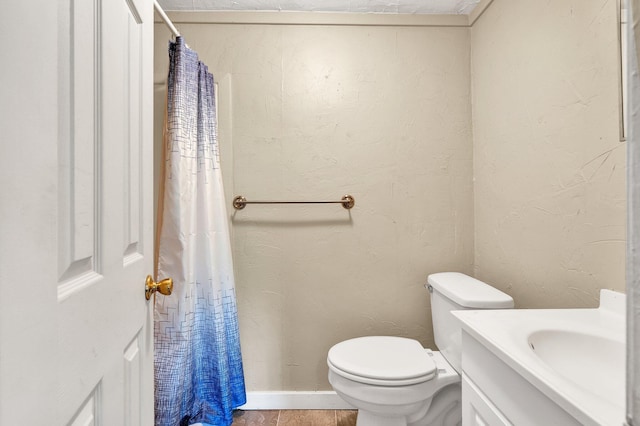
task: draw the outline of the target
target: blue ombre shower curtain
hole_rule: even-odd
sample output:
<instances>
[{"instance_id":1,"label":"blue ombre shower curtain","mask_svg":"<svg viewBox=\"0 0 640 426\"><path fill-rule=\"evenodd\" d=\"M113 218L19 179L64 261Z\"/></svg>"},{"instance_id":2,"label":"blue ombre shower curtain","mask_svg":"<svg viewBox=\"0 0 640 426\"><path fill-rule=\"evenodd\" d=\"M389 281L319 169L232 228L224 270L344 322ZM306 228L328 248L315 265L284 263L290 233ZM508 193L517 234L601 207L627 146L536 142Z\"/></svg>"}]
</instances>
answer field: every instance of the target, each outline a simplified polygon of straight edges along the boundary
<instances>
[{"instance_id":1,"label":"blue ombre shower curtain","mask_svg":"<svg viewBox=\"0 0 640 426\"><path fill-rule=\"evenodd\" d=\"M227 215L221 175L216 131L213 77L194 51L185 46L183 38L179 37L169 46L170 65L168 81L167 112L164 133L163 187L159 211L159 219L157 277L173 277L175 290L171 296L157 296L155 304L155 421L157 426L180 426L198 423L213 425L231 425L232 410L246 401L238 327L233 268Z\"/></svg>"}]
</instances>

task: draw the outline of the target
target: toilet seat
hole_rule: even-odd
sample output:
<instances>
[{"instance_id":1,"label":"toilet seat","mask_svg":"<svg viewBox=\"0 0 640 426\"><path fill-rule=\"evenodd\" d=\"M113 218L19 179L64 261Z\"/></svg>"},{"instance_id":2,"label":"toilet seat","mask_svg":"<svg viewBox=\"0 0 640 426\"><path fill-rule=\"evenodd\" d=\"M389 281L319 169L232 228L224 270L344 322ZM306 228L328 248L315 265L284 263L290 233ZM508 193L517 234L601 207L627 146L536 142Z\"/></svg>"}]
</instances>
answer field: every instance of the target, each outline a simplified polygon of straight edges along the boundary
<instances>
[{"instance_id":1,"label":"toilet seat","mask_svg":"<svg viewBox=\"0 0 640 426\"><path fill-rule=\"evenodd\" d=\"M381 386L406 386L425 382L434 378L437 371L436 365L430 355L417 340L391 336L370 336L347 340L337 344L330 349L327 358L329 367L337 374L354 381L366 384Z\"/></svg>"}]
</instances>

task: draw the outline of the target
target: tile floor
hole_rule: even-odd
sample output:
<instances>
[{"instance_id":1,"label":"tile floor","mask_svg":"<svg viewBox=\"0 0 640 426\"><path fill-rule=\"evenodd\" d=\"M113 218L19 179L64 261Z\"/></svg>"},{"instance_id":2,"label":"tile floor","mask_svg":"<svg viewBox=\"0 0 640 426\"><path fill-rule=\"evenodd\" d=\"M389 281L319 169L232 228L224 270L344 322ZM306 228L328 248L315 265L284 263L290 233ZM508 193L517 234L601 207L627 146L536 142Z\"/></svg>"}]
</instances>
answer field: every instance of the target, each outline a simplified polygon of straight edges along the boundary
<instances>
[{"instance_id":1,"label":"tile floor","mask_svg":"<svg viewBox=\"0 0 640 426\"><path fill-rule=\"evenodd\" d=\"M238 410L234 412L234 420L231 426L356 426L357 411L353 410L248 410L246 411Z\"/></svg>"}]
</instances>

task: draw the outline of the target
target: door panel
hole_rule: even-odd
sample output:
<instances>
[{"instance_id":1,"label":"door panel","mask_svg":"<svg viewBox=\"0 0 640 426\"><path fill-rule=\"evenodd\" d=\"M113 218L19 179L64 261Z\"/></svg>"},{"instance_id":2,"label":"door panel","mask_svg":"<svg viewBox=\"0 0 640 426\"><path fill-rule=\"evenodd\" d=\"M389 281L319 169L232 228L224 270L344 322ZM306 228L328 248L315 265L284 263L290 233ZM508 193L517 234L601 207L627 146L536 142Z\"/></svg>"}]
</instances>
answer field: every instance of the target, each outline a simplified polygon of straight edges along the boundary
<instances>
[{"instance_id":1,"label":"door panel","mask_svg":"<svg viewBox=\"0 0 640 426\"><path fill-rule=\"evenodd\" d=\"M99 155L102 143L102 136L99 131L100 117L98 113L101 100L101 69L95 66L99 60L101 41L98 22L99 3L93 1L60 2L67 5L60 10L59 57L58 159L59 163L58 172L58 263L59 267L58 296L61 300L99 279L100 260L97 256L100 245L100 226L97 208L101 189L99 170L96 165L100 164Z\"/></svg>"},{"instance_id":2,"label":"door panel","mask_svg":"<svg viewBox=\"0 0 640 426\"><path fill-rule=\"evenodd\" d=\"M10 83L6 95L0 97L0 113L4 135L0 160L2 207L0 211L0 351L0 424L111 425L153 425L153 352L151 304L144 299L144 281L147 274L153 273L152 108L152 35L153 4L148 0L61 0L57 2L9 2L0 18L0 27L8 44L0 46L0 54L12 60L0 70L1 81Z\"/></svg>"}]
</instances>

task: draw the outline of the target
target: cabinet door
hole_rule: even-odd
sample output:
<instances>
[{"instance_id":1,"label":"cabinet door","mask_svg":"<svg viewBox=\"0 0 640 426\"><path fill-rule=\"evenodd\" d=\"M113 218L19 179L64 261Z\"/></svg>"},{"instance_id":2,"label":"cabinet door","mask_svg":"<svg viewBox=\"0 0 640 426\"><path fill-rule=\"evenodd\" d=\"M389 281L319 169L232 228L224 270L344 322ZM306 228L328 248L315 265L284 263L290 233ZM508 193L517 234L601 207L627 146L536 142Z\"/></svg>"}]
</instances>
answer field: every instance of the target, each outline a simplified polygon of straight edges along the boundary
<instances>
[{"instance_id":1,"label":"cabinet door","mask_svg":"<svg viewBox=\"0 0 640 426\"><path fill-rule=\"evenodd\" d=\"M486 397L470 379L463 374L462 381L462 422L463 426L491 426L512 425L504 416Z\"/></svg>"}]
</instances>

